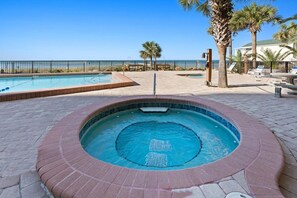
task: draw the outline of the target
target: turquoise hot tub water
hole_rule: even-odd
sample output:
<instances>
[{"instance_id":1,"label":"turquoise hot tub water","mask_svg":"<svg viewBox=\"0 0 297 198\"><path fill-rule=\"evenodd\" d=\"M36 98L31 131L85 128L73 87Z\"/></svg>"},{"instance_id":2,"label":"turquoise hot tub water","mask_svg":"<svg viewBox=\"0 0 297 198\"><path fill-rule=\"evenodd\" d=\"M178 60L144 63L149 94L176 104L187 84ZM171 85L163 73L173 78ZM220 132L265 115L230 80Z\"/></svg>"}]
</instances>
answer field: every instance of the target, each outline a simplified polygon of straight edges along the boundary
<instances>
[{"instance_id":1,"label":"turquoise hot tub water","mask_svg":"<svg viewBox=\"0 0 297 198\"><path fill-rule=\"evenodd\" d=\"M205 78L206 77L202 74L189 74L185 76L192 78L197 79Z\"/></svg>"},{"instance_id":2,"label":"turquoise hot tub water","mask_svg":"<svg viewBox=\"0 0 297 198\"><path fill-rule=\"evenodd\" d=\"M184 169L198 166L216 161L227 156L238 146L240 137L236 128L230 123L216 114L200 108L195 107L191 110L183 105L174 105L178 108L171 108L165 113L145 113L136 108L123 108L119 111L115 109L97 116L90 120L83 128L80 135L83 148L92 156L100 160L116 165L135 169L156 170L169 170ZM205 115L210 113L211 116Z\"/></svg>"},{"instance_id":3,"label":"turquoise hot tub water","mask_svg":"<svg viewBox=\"0 0 297 198\"><path fill-rule=\"evenodd\" d=\"M94 75L72 75L50 76L42 76L20 77L10 77L0 78L0 93L7 93L25 91L31 91L45 89L63 88L67 87L87 85L91 85L101 83L106 83L111 82L112 78L112 74L96 74Z\"/></svg>"},{"instance_id":4,"label":"turquoise hot tub water","mask_svg":"<svg viewBox=\"0 0 297 198\"><path fill-rule=\"evenodd\" d=\"M180 76L187 77L195 79L201 79L206 77L202 74L177 74Z\"/></svg>"}]
</instances>

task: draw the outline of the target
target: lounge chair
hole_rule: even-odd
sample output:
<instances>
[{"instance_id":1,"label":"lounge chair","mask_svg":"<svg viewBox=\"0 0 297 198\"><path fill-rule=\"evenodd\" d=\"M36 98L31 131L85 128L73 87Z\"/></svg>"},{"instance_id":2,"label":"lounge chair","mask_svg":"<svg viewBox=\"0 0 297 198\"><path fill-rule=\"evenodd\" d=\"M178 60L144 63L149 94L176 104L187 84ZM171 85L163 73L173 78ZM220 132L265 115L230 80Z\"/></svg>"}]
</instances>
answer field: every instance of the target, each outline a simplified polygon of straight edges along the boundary
<instances>
[{"instance_id":1,"label":"lounge chair","mask_svg":"<svg viewBox=\"0 0 297 198\"><path fill-rule=\"evenodd\" d=\"M290 73L295 74L297 74L297 66L292 66L292 68L290 72Z\"/></svg>"},{"instance_id":2,"label":"lounge chair","mask_svg":"<svg viewBox=\"0 0 297 198\"><path fill-rule=\"evenodd\" d=\"M253 75L256 77L261 77L269 75L269 73L270 73L268 69L265 69L264 65L260 65L255 69L253 71Z\"/></svg>"},{"instance_id":3,"label":"lounge chair","mask_svg":"<svg viewBox=\"0 0 297 198\"><path fill-rule=\"evenodd\" d=\"M233 62L227 69L228 72L232 72L232 71L235 67L237 63L235 62Z\"/></svg>"}]
</instances>

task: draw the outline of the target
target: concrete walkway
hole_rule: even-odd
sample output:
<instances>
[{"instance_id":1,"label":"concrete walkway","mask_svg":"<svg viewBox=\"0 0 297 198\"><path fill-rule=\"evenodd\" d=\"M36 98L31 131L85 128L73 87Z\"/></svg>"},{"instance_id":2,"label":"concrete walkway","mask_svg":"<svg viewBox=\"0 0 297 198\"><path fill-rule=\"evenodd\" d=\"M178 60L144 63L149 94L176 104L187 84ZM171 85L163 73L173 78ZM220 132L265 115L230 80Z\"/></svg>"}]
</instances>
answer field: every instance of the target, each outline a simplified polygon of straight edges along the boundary
<instances>
[{"instance_id":1,"label":"concrete walkway","mask_svg":"<svg viewBox=\"0 0 297 198\"><path fill-rule=\"evenodd\" d=\"M37 148L45 134L61 119L72 112L96 101L100 101L109 100L110 97L118 97L126 95L152 94L152 86L153 72L130 72L124 74L135 81L140 85L131 87L82 93L69 95L0 103L0 181L0 198L9 197L47 197L45 191L40 187L40 183L35 171L35 167L37 152ZM189 77L178 76L175 74L184 72L167 72L159 71L157 74L157 94L162 95L189 95L201 97L225 104L240 110L258 119L272 130L279 139L285 153L286 165L284 170L280 179L280 186L284 196L289 198L297 197L297 97L287 95L283 98L274 98L274 88L268 85L275 79L263 78L255 78L251 76L234 74L229 74L229 83L232 87L227 89L222 89L215 87L216 83L211 87L204 86L204 79L193 79ZM245 184L244 171L212 184L208 184L188 189L175 189L184 193L190 197L223 197L230 192L235 191L243 192L248 194L249 191ZM212 82L218 82L215 77ZM217 76L216 72L213 77Z\"/></svg>"}]
</instances>

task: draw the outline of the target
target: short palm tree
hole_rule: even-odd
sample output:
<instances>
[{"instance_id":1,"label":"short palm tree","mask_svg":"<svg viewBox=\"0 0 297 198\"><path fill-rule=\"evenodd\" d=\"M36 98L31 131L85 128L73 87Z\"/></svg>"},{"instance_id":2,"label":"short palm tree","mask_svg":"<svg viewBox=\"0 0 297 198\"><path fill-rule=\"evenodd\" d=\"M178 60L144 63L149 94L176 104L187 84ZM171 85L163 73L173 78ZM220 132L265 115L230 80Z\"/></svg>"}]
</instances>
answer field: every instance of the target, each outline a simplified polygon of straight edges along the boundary
<instances>
[{"instance_id":1,"label":"short palm tree","mask_svg":"<svg viewBox=\"0 0 297 198\"><path fill-rule=\"evenodd\" d=\"M265 23L269 23L274 21L276 17L276 14L277 10L273 7L268 5L260 6L255 3L254 3L249 6L246 6L241 10L235 12L230 22L230 28L234 31L239 31L247 29L252 33L252 54L253 68L256 68L256 59L257 55L256 46L257 36L257 32L261 31L261 26Z\"/></svg>"},{"instance_id":2,"label":"short palm tree","mask_svg":"<svg viewBox=\"0 0 297 198\"><path fill-rule=\"evenodd\" d=\"M160 45L156 43L154 47L154 51L153 55L154 59L154 66L155 70L158 70L157 63L157 58L160 58L161 56L162 49L161 49Z\"/></svg>"},{"instance_id":3,"label":"short palm tree","mask_svg":"<svg viewBox=\"0 0 297 198\"><path fill-rule=\"evenodd\" d=\"M144 70L146 71L147 70L146 59L149 58L149 54L145 51L143 50L140 51L140 56L144 61Z\"/></svg>"},{"instance_id":4,"label":"short palm tree","mask_svg":"<svg viewBox=\"0 0 297 198\"><path fill-rule=\"evenodd\" d=\"M159 44L156 43L152 41L148 42L150 41L143 43L142 45L144 49L145 50L140 51L140 55L143 59L142 54L145 57L150 59L150 64L152 68L153 64L153 57L155 61L154 62L154 66L156 70L156 62L157 58L161 57L161 54L162 50Z\"/></svg>"},{"instance_id":5,"label":"short palm tree","mask_svg":"<svg viewBox=\"0 0 297 198\"><path fill-rule=\"evenodd\" d=\"M244 59L244 58L240 50L238 50L235 56L232 56L232 61L236 62L238 68L238 72L241 73L242 73L242 66Z\"/></svg>"},{"instance_id":6,"label":"short palm tree","mask_svg":"<svg viewBox=\"0 0 297 198\"><path fill-rule=\"evenodd\" d=\"M272 66L275 70L277 62L282 61L288 56L292 53L289 51L282 53L282 49L276 52L277 51L273 51L270 49L264 49L266 50L262 50L262 53L264 54L259 54L257 55L260 60L267 66Z\"/></svg>"},{"instance_id":7,"label":"short palm tree","mask_svg":"<svg viewBox=\"0 0 297 198\"><path fill-rule=\"evenodd\" d=\"M153 58L153 52L155 43L151 41L151 42L148 41L142 44L142 45L144 49L143 51L146 53L148 59L149 58L150 60L150 64L152 68Z\"/></svg>"},{"instance_id":8,"label":"short palm tree","mask_svg":"<svg viewBox=\"0 0 297 198\"><path fill-rule=\"evenodd\" d=\"M208 16L210 16L212 34L216 43L218 49L219 57L219 79L218 86L222 88L228 87L227 77L226 60L226 50L229 45L231 34L229 27L229 22L232 16L233 10L233 5L232 0L179 0L180 4L187 10L191 9L191 8L195 7L197 11L199 11Z\"/></svg>"}]
</instances>

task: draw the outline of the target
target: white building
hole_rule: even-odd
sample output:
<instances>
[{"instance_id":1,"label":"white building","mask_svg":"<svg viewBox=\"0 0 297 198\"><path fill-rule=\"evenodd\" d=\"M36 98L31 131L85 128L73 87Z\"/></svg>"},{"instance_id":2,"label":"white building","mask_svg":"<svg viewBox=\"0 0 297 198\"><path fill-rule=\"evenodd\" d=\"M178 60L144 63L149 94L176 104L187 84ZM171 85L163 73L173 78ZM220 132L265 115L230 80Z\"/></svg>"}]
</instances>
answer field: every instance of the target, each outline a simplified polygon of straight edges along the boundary
<instances>
[{"instance_id":1,"label":"white building","mask_svg":"<svg viewBox=\"0 0 297 198\"><path fill-rule=\"evenodd\" d=\"M263 54L262 51L267 49L271 49L273 52L277 52L281 49L283 49L282 52L284 53L289 50L288 49L280 46L282 43L276 40L260 40L262 41L257 41L257 54ZM253 54L252 53L252 43L249 43L239 48L235 49L235 51L240 50L244 56L245 52L246 53L249 55ZM289 55L286 59L282 60L285 61L297 61L297 56ZM287 46L293 47L296 49L297 49L297 45L292 43ZM257 60L259 60L258 58Z\"/></svg>"}]
</instances>

